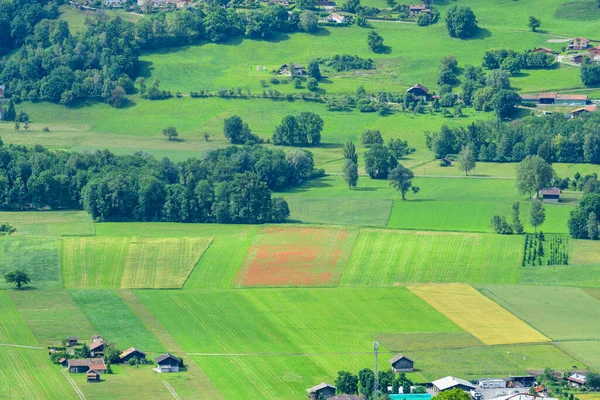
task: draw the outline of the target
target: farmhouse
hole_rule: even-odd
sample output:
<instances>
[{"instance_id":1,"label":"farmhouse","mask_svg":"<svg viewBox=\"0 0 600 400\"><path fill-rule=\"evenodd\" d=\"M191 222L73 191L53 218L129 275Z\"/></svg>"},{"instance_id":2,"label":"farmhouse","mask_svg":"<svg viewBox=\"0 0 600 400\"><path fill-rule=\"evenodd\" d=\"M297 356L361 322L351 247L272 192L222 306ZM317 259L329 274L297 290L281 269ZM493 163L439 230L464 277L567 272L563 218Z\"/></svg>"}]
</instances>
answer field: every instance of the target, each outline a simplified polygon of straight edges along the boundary
<instances>
[{"instance_id":1,"label":"farmhouse","mask_svg":"<svg viewBox=\"0 0 600 400\"><path fill-rule=\"evenodd\" d=\"M125 363L129 361L129 359L136 358L141 359L145 359L146 357L146 353L133 347L130 347L130 348L121 353L120 356L121 362Z\"/></svg>"},{"instance_id":2,"label":"farmhouse","mask_svg":"<svg viewBox=\"0 0 600 400\"><path fill-rule=\"evenodd\" d=\"M554 54L554 52L552 49L545 47L539 47L534 49L530 52L535 53L541 53Z\"/></svg>"},{"instance_id":3,"label":"farmhouse","mask_svg":"<svg viewBox=\"0 0 600 400\"><path fill-rule=\"evenodd\" d=\"M586 376L580 374L574 373L567 378L567 380L572 387L579 388L583 386L585 382Z\"/></svg>"},{"instance_id":4,"label":"farmhouse","mask_svg":"<svg viewBox=\"0 0 600 400\"><path fill-rule=\"evenodd\" d=\"M560 195L561 191L559 188L546 188L539 191L539 194L544 202L551 202L555 203L559 202Z\"/></svg>"},{"instance_id":5,"label":"farmhouse","mask_svg":"<svg viewBox=\"0 0 600 400\"><path fill-rule=\"evenodd\" d=\"M432 382L433 387L434 391L438 392L442 392L448 390L458 388L464 391L468 391L472 390L476 388L474 385L467 381L462 379L450 376L448 376Z\"/></svg>"},{"instance_id":6,"label":"farmhouse","mask_svg":"<svg viewBox=\"0 0 600 400\"><path fill-rule=\"evenodd\" d=\"M572 111L571 112L571 116L572 118L585 114L592 112L594 112L598 109L596 104L592 104L584 107L578 108Z\"/></svg>"},{"instance_id":7,"label":"farmhouse","mask_svg":"<svg viewBox=\"0 0 600 400\"><path fill-rule=\"evenodd\" d=\"M309 398L319 399L317 398L330 398L335 395L336 387L324 382L320 384L305 390L309 393Z\"/></svg>"},{"instance_id":8,"label":"farmhouse","mask_svg":"<svg viewBox=\"0 0 600 400\"><path fill-rule=\"evenodd\" d=\"M347 22L347 21L346 17L341 15L337 13L331 13L324 18L324 21L330 23L343 24Z\"/></svg>"},{"instance_id":9,"label":"farmhouse","mask_svg":"<svg viewBox=\"0 0 600 400\"><path fill-rule=\"evenodd\" d=\"M91 369L86 372L86 378L88 383L93 382L99 382L100 380L100 375L99 373Z\"/></svg>"},{"instance_id":10,"label":"farmhouse","mask_svg":"<svg viewBox=\"0 0 600 400\"><path fill-rule=\"evenodd\" d=\"M535 102L536 104L545 105L553 104L554 105L586 105L588 102L588 96L586 95L560 94L556 92L546 92L544 93L540 93L536 95L522 95L521 98L524 101Z\"/></svg>"},{"instance_id":11,"label":"farmhouse","mask_svg":"<svg viewBox=\"0 0 600 400\"><path fill-rule=\"evenodd\" d=\"M102 358L92 358L90 359L72 359L68 360L67 365L69 373L85 373L90 370L94 371L98 373L106 373L106 366Z\"/></svg>"},{"instance_id":12,"label":"farmhouse","mask_svg":"<svg viewBox=\"0 0 600 400\"><path fill-rule=\"evenodd\" d=\"M292 63L292 67L290 70L289 64L284 64L279 68L278 73L281 74L293 76L304 76L306 73L304 66L300 64L294 63Z\"/></svg>"},{"instance_id":13,"label":"farmhouse","mask_svg":"<svg viewBox=\"0 0 600 400\"><path fill-rule=\"evenodd\" d=\"M589 47L589 45L590 41L588 39L584 38L575 38L570 42L568 46L568 50L583 50Z\"/></svg>"},{"instance_id":14,"label":"farmhouse","mask_svg":"<svg viewBox=\"0 0 600 400\"><path fill-rule=\"evenodd\" d=\"M405 92L412 94L415 98L419 98L423 97L427 98L429 90L425 87L418 83L407 89L407 91Z\"/></svg>"},{"instance_id":15,"label":"farmhouse","mask_svg":"<svg viewBox=\"0 0 600 400\"><path fill-rule=\"evenodd\" d=\"M410 17L414 17L420 14L421 13L428 13L431 11L423 4L411 4L409 7L409 15Z\"/></svg>"},{"instance_id":16,"label":"farmhouse","mask_svg":"<svg viewBox=\"0 0 600 400\"><path fill-rule=\"evenodd\" d=\"M392 358L387 361L391 364L393 372L412 372L414 369L414 362L401 354L398 354Z\"/></svg>"},{"instance_id":17,"label":"farmhouse","mask_svg":"<svg viewBox=\"0 0 600 400\"><path fill-rule=\"evenodd\" d=\"M78 337L76 336L68 336L67 339L67 346L70 347L77 346L78 344Z\"/></svg>"},{"instance_id":18,"label":"farmhouse","mask_svg":"<svg viewBox=\"0 0 600 400\"><path fill-rule=\"evenodd\" d=\"M180 359L168 353L165 353L154 360L157 364L157 368L155 368L155 371L160 373L169 372L179 372L179 368L181 363Z\"/></svg>"}]
</instances>

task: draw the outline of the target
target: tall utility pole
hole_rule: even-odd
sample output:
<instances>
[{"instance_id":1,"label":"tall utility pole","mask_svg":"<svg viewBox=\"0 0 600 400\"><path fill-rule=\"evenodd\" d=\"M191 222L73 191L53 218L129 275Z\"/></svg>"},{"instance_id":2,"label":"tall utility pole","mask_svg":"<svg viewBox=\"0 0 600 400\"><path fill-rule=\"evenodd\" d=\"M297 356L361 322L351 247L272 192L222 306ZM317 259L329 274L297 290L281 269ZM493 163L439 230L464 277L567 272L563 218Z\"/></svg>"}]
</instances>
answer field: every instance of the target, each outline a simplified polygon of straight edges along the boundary
<instances>
[{"instance_id":1,"label":"tall utility pole","mask_svg":"<svg viewBox=\"0 0 600 400\"><path fill-rule=\"evenodd\" d=\"M378 341L374 341L373 345L374 353L374 387L373 394L376 399L379 395L379 391L378 370L378 348L379 346Z\"/></svg>"}]
</instances>

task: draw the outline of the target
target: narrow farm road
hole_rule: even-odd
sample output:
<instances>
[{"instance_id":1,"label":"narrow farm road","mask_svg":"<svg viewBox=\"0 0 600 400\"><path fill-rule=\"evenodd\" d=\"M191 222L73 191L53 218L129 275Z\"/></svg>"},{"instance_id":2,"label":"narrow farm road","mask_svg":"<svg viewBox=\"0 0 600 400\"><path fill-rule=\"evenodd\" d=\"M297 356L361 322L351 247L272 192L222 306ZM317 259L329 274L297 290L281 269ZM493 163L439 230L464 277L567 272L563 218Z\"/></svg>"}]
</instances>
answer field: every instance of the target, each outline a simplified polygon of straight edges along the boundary
<instances>
[{"instance_id":1,"label":"narrow farm road","mask_svg":"<svg viewBox=\"0 0 600 400\"><path fill-rule=\"evenodd\" d=\"M23 348L34 349L39 350L43 350L43 347L37 346L31 346L12 344L4 343L0 343L0 346L12 347Z\"/></svg>"},{"instance_id":2,"label":"narrow farm road","mask_svg":"<svg viewBox=\"0 0 600 400\"><path fill-rule=\"evenodd\" d=\"M66 369L62 369L61 371L66 378L69 382L72 387L80 400L86 400L86 399L74 380L68 374Z\"/></svg>"},{"instance_id":3,"label":"narrow farm road","mask_svg":"<svg viewBox=\"0 0 600 400\"><path fill-rule=\"evenodd\" d=\"M176 400L182 400L175 391L166 381L162 380L163 383Z\"/></svg>"}]
</instances>

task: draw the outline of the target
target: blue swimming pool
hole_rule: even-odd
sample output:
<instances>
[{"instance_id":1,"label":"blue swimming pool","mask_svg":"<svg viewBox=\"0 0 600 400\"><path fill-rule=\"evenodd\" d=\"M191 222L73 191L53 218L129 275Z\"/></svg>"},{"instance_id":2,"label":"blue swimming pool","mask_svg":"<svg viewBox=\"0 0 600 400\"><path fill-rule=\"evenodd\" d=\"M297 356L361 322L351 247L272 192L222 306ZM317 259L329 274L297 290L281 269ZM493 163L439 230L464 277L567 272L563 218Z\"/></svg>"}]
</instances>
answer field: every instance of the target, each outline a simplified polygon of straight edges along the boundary
<instances>
[{"instance_id":1,"label":"blue swimming pool","mask_svg":"<svg viewBox=\"0 0 600 400\"><path fill-rule=\"evenodd\" d=\"M390 400L429 400L433 397L429 394L424 393L426 394L393 394L389 395Z\"/></svg>"}]
</instances>

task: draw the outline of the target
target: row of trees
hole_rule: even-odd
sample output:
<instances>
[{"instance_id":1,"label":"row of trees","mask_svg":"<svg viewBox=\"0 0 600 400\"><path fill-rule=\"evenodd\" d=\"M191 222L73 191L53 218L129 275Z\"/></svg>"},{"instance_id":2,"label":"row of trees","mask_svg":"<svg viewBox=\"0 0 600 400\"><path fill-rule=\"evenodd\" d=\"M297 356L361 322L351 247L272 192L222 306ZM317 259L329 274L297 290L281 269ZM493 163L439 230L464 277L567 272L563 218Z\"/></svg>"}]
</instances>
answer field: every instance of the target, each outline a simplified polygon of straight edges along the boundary
<instances>
[{"instance_id":1,"label":"row of trees","mask_svg":"<svg viewBox=\"0 0 600 400\"><path fill-rule=\"evenodd\" d=\"M512 204L511 216L512 220L510 224L505 217L500 215L494 215L490 222L493 233L510 235L511 233L520 234L524 233L524 228L520 218L520 203L517 201ZM538 200L535 200L531 202L529 217L530 223L536 231L538 226L542 225L545 220L545 210L542 201Z\"/></svg>"},{"instance_id":2,"label":"row of trees","mask_svg":"<svg viewBox=\"0 0 600 400\"><path fill-rule=\"evenodd\" d=\"M374 393L375 375L372 369L364 368L356 375L351 372L345 371L339 371L335 383L337 394L360 394L364 399L369 400L379 399L378 395L388 393L387 388L391 387L393 393L399 393L400 389L407 394L411 393L411 387L413 383L404 373L396 374L391 370L383 371L379 371L377 376L380 389L380 393ZM419 386L415 386L413 393L426 393L425 387Z\"/></svg>"},{"instance_id":3,"label":"row of trees","mask_svg":"<svg viewBox=\"0 0 600 400\"><path fill-rule=\"evenodd\" d=\"M511 49L493 49L485 52L483 57L482 66L487 69L492 70L497 69L506 70L512 74L517 73L522 69L540 69L551 68L555 62L554 56L543 52L535 53L528 50L522 53L519 53Z\"/></svg>"},{"instance_id":4,"label":"row of trees","mask_svg":"<svg viewBox=\"0 0 600 400\"><path fill-rule=\"evenodd\" d=\"M123 156L117 156L107 151L84 154L49 151L39 145L34 148L0 146L0 210L54 209L85 209L94 219L104 221L159 221L192 222L247 223L284 222L290 214L287 204L282 198L272 198L272 191L285 188L311 178L315 172L312 153L298 149L287 153L258 146L232 147L211 151L205 159L191 159L176 164L165 157L160 161L145 153Z\"/></svg>"},{"instance_id":5,"label":"row of trees","mask_svg":"<svg viewBox=\"0 0 600 400\"><path fill-rule=\"evenodd\" d=\"M272 138L272 142L277 145L305 146L309 144L315 146L319 145L321 141L321 133L324 126L324 120L318 115L311 112L303 112L298 116L288 115L283 118L280 124L276 127Z\"/></svg>"},{"instance_id":6,"label":"row of trees","mask_svg":"<svg viewBox=\"0 0 600 400\"><path fill-rule=\"evenodd\" d=\"M481 121L475 122L466 127L451 127L444 125L439 132L425 132L427 147L434 152L437 158L444 157L448 154L458 154L463 146L470 145L477 161L512 162L519 162L528 156L538 155L548 162L587 163L600 164L600 131L596 128L600 122L600 114L591 113L578 118L566 119L561 115L551 115L540 117L525 117L509 124L498 121Z\"/></svg>"}]
</instances>

